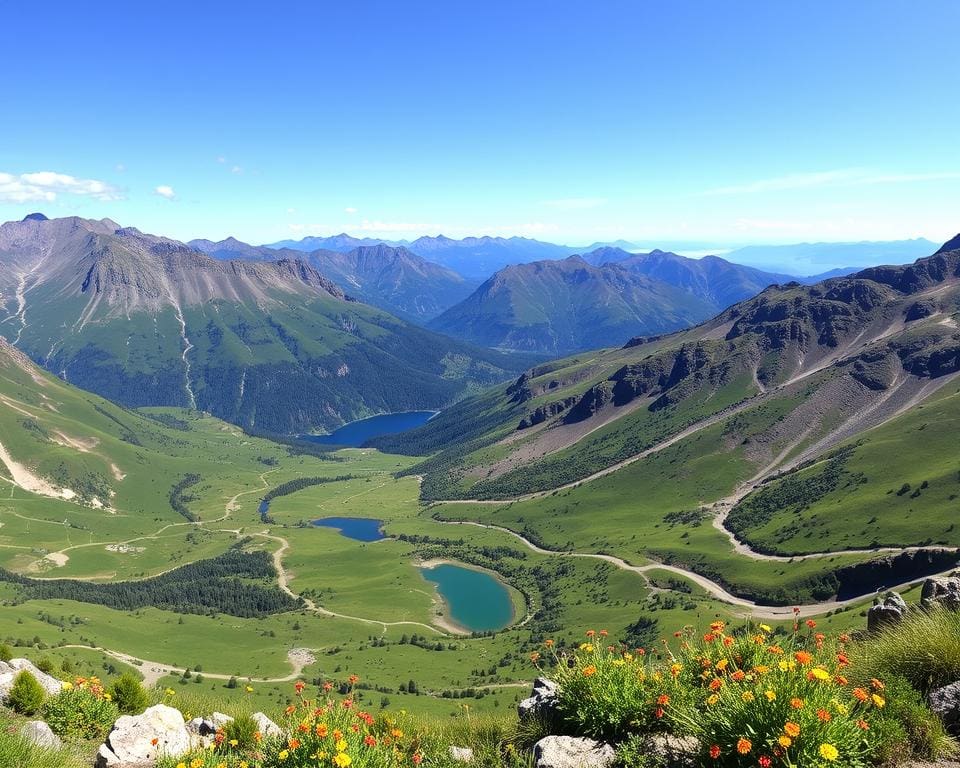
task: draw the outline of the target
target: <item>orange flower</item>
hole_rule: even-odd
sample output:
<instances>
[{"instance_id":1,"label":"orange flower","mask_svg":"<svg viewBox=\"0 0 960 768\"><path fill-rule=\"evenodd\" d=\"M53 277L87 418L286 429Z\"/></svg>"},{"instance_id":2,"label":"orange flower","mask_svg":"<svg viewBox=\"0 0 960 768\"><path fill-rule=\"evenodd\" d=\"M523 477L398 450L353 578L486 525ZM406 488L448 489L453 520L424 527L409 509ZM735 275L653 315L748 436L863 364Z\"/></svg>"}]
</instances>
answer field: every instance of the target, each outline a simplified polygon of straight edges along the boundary
<instances>
[{"instance_id":1,"label":"orange flower","mask_svg":"<svg viewBox=\"0 0 960 768\"><path fill-rule=\"evenodd\" d=\"M596 666L591 664L583 668L583 675L588 677L594 675L597 670Z\"/></svg>"},{"instance_id":2,"label":"orange flower","mask_svg":"<svg viewBox=\"0 0 960 768\"><path fill-rule=\"evenodd\" d=\"M876 690L885 690L885 685L881 681L875 678L871 678L871 686Z\"/></svg>"},{"instance_id":3,"label":"orange flower","mask_svg":"<svg viewBox=\"0 0 960 768\"><path fill-rule=\"evenodd\" d=\"M801 650L794 653L794 657L797 662L802 665L809 664L812 660L812 656L809 652Z\"/></svg>"},{"instance_id":4,"label":"orange flower","mask_svg":"<svg viewBox=\"0 0 960 768\"><path fill-rule=\"evenodd\" d=\"M709 685L709 689L713 691L719 690L723 685L722 679L718 678L714 678Z\"/></svg>"},{"instance_id":5,"label":"orange flower","mask_svg":"<svg viewBox=\"0 0 960 768\"><path fill-rule=\"evenodd\" d=\"M789 737L793 738L797 738L800 734L801 730L799 725L790 721L787 721L784 726L784 731Z\"/></svg>"},{"instance_id":6,"label":"orange flower","mask_svg":"<svg viewBox=\"0 0 960 768\"><path fill-rule=\"evenodd\" d=\"M807 627L812 629L816 627L816 623L813 619L808 619L806 622Z\"/></svg>"},{"instance_id":7,"label":"orange flower","mask_svg":"<svg viewBox=\"0 0 960 768\"><path fill-rule=\"evenodd\" d=\"M869 699L869 695L865 689L858 687L853 689L852 695L860 701L865 702Z\"/></svg>"},{"instance_id":8,"label":"orange flower","mask_svg":"<svg viewBox=\"0 0 960 768\"><path fill-rule=\"evenodd\" d=\"M818 719L823 722L829 722L832 718L831 714L827 710L821 709L817 709L817 715Z\"/></svg>"},{"instance_id":9,"label":"orange flower","mask_svg":"<svg viewBox=\"0 0 960 768\"><path fill-rule=\"evenodd\" d=\"M709 752L710 757L715 760L718 759L721 753L720 747L715 744L710 747Z\"/></svg>"},{"instance_id":10,"label":"orange flower","mask_svg":"<svg viewBox=\"0 0 960 768\"><path fill-rule=\"evenodd\" d=\"M547 639L544 643L545 647L549 648L553 646L555 641L552 639Z\"/></svg>"},{"instance_id":11,"label":"orange flower","mask_svg":"<svg viewBox=\"0 0 960 768\"><path fill-rule=\"evenodd\" d=\"M752 742L745 738L741 737L738 741L736 746L738 754L745 755L749 754L752 749Z\"/></svg>"},{"instance_id":12,"label":"orange flower","mask_svg":"<svg viewBox=\"0 0 960 768\"><path fill-rule=\"evenodd\" d=\"M793 709L802 709L804 706L804 701L799 698L791 698L790 704Z\"/></svg>"},{"instance_id":13,"label":"orange flower","mask_svg":"<svg viewBox=\"0 0 960 768\"><path fill-rule=\"evenodd\" d=\"M665 694L661 694L657 700L658 705L665 706L669 704L670 700L669 695Z\"/></svg>"},{"instance_id":14,"label":"orange flower","mask_svg":"<svg viewBox=\"0 0 960 768\"><path fill-rule=\"evenodd\" d=\"M859 729L863 730L868 730L869 726L867 722L861 719L859 720L858 720L856 724Z\"/></svg>"}]
</instances>

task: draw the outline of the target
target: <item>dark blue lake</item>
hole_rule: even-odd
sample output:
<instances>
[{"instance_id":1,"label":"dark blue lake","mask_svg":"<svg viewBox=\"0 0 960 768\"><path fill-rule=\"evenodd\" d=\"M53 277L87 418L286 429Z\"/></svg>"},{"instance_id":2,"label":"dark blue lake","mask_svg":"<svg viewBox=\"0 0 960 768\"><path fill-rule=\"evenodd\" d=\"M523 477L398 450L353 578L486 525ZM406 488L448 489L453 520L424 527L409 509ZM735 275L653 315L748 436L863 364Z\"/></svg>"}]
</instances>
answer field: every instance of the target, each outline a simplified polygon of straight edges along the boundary
<instances>
[{"instance_id":1,"label":"dark blue lake","mask_svg":"<svg viewBox=\"0 0 960 768\"><path fill-rule=\"evenodd\" d=\"M436 411L410 411L378 415L348 423L328 435L299 435L301 439L324 445L333 445L349 447L359 447L375 437L403 432L422 425L435 415Z\"/></svg>"},{"instance_id":2,"label":"dark blue lake","mask_svg":"<svg viewBox=\"0 0 960 768\"><path fill-rule=\"evenodd\" d=\"M443 563L430 568L422 568L421 572L425 579L436 584L439 592L449 608L449 617L457 624L472 632L493 631L503 629L513 620L513 606L508 589L498 579L486 572L447 563Z\"/></svg>"},{"instance_id":3,"label":"dark blue lake","mask_svg":"<svg viewBox=\"0 0 960 768\"><path fill-rule=\"evenodd\" d=\"M312 521L313 526L333 528L337 530L343 535L349 538L364 542L374 542L386 538L382 530L383 521L375 519L366 518L328 517Z\"/></svg>"}]
</instances>

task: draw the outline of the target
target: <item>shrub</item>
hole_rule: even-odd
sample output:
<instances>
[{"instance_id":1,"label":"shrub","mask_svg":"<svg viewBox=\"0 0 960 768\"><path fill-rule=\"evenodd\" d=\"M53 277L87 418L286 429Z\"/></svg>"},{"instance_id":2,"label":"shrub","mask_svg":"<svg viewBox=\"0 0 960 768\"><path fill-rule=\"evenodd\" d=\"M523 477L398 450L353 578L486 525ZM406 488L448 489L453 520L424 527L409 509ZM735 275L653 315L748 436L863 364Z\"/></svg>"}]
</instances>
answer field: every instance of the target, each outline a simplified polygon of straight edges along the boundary
<instances>
[{"instance_id":1,"label":"shrub","mask_svg":"<svg viewBox=\"0 0 960 768\"><path fill-rule=\"evenodd\" d=\"M915 688L924 693L960 679L960 613L938 607L929 610L909 613L903 621L851 646L851 657L855 660L856 679L860 682L885 675L893 675L905 678Z\"/></svg>"},{"instance_id":2,"label":"shrub","mask_svg":"<svg viewBox=\"0 0 960 768\"><path fill-rule=\"evenodd\" d=\"M882 680L872 679L864 687L851 683L852 668L845 635L831 642L809 622L781 640L765 625L730 634L722 621L713 623L707 633L698 638L689 630L677 634L676 648L665 642L660 653L645 655L622 646L615 648L593 634L570 656L559 655L554 675L560 685L559 706L572 730L621 743L621 761L626 765L644 765L641 736L663 730L696 737L701 746L700 763L721 768L832 765L853 768L865 766L895 738L908 745L935 745L941 740L928 719L908 703L916 700L915 692L898 704L897 712L911 715L915 735L892 734L883 713L888 698Z\"/></svg>"},{"instance_id":3,"label":"shrub","mask_svg":"<svg viewBox=\"0 0 960 768\"><path fill-rule=\"evenodd\" d=\"M76 684L65 684L64 690L46 702L43 708L44 718L53 731L62 736L84 739L101 739L107 734L120 713L117 707L98 679L94 678L77 678Z\"/></svg>"},{"instance_id":4,"label":"shrub","mask_svg":"<svg viewBox=\"0 0 960 768\"><path fill-rule=\"evenodd\" d=\"M42 672L49 675L53 675L56 670L56 666L52 659L47 656L42 656L35 664L36 668Z\"/></svg>"},{"instance_id":5,"label":"shrub","mask_svg":"<svg viewBox=\"0 0 960 768\"><path fill-rule=\"evenodd\" d=\"M112 698L120 712L124 714L137 714L145 710L149 703L147 693L139 679L130 673L125 673L111 685L110 691Z\"/></svg>"},{"instance_id":6,"label":"shrub","mask_svg":"<svg viewBox=\"0 0 960 768\"><path fill-rule=\"evenodd\" d=\"M27 716L32 716L39 712L46 697L46 692L33 675L26 671L21 671L15 678L7 698L7 705L17 713Z\"/></svg>"},{"instance_id":7,"label":"shrub","mask_svg":"<svg viewBox=\"0 0 960 768\"><path fill-rule=\"evenodd\" d=\"M254 748L258 742L257 737L258 728L256 722L248 715L236 717L233 721L229 722L224 729L227 743L237 748L242 751Z\"/></svg>"},{"instance_id":8,"label":"shrub","mask_svg":"<svg viewBox=\"0 0 960 768\"><path fill-rule=\"evenodd\" d=\"M13 656L13 652L11 648L8 644L4 643L5 644L0 644L0 661L4 662L8 662L12 660Z\"/></svg>"}]
</instances>

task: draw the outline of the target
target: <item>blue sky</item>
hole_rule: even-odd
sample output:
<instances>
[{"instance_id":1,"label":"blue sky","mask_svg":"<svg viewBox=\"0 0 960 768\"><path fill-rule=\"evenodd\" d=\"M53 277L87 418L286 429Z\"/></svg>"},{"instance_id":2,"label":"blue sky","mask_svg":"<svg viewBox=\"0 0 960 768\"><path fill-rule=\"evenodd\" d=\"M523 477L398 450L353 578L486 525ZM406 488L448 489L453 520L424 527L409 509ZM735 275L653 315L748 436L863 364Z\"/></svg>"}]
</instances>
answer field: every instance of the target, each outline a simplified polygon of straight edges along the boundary
<instances>
[{"instance_id":1,"label":"blue sky","mask_svg":"<svg viewBox=\"0 0 960 768\"><path fill-rule=\"evenodd\" d=\"M183 3L117 3L55 3L20 7L4 38L3 118L0 122L0 220L19 218L31 211L101 217L179 238L236 236L254 242L337 232L410 239L421 234L516 234L575 244L622 237L647 243L690 240L712 244L949 237L960 230L960 64L950 40L960 23L960 3L950 0L913 3L866 0L859 2L527 2Z\"/></svg>"}]
</instances>

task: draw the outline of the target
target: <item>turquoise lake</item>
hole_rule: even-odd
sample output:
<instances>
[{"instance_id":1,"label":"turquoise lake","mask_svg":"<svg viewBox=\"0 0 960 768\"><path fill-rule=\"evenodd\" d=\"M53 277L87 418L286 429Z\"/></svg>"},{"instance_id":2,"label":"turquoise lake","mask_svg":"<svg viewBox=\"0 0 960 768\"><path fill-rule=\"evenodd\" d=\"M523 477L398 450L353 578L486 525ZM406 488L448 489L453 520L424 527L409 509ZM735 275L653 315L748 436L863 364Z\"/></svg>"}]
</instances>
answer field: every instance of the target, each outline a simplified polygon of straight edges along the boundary
<instances>
[{"instance_id":1,"label":"turquoise lake","mask_svg":"<svg viewBox=\"0 0 960 768\"><path fill-rule=\"evenodd\" d=\"M348 423L328 435L299 435L301 439L320 444L350 447L360 447L370 440L383 435L399 433L421 426L436 414L436 411L410 411L384 414Z\"/></svg>"},{"instance_id":2,"label":"turquoise lake","mask_svg":"<svg viewBox=\"0 0 960 768\"><path fill-rule=\"evenodd\" d=\"M327 517L311 521L314 526L332 528L337 530L346 537L363 542L374 542L386 538L382 530L383 521L369 518Z\"/></svg>"},{"instance_id":3,"label":"turquoise lake","mask_svg":"<svg viewBox=\"0 0 960 768\"><path fill-rule=\"evenodd\" d=\"M452 564L441 564L431 568L420 568L421 572L428 581L434 583L449 608L449 618L469 631L479 632L500 630L509 625L513 618L513 607L508 590L501 582L488 573Z\"/></svg>"}]
</instances>

